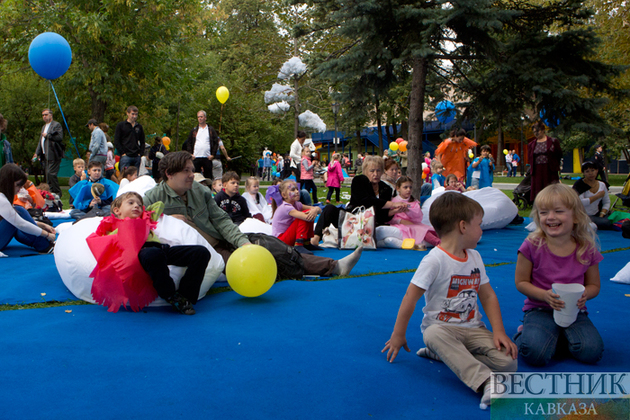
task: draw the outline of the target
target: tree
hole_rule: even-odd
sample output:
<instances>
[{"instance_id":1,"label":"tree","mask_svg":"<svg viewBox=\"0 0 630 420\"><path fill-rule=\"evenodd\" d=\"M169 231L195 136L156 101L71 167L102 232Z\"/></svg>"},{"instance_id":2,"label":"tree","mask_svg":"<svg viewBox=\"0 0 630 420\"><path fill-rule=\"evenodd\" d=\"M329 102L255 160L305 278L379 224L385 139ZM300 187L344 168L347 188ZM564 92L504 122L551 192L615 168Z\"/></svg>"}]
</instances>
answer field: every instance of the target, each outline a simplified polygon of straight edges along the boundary
<instances>
[{"instance_id":1,"label":"tree","mask_svg":"<svg viewBox=\"0 0 630 420\"><path fill-rule=\"evenodd\" d=\"M544 118L554 120L562 115L564 127L580 127L595 130L604 126L596 111L602 102L599 98L579 95L584 88L612 91L609 81L617 69L580 55L592 52L595 37L590 30L575 27L590 16L578 0L563 0L539 6L513 1L488 1L431 2L408 0L379 1L375 0L312 0L318 11L319 21L311 27L311 31L333 31L347 40L346 45L319 67L323 75L351 86L368 75L383 85L372 83L366 85L383 90L395 84L397 72L411 71L411 85L409 107L409 174L415 182L413 194L420 195L423 117L427 92L427 80L432 74L443 78L443 91L453 91L478 107L478 112L468 111L475 116L489 110L501 121L529 105L538 110L544 109ZM554 32L560 26L563 32Z\"/></svg>"},{"instance_id":2,"label":"tree","mask_svg":"<svg viewBox=\"0 0 630 420\"><path fill-rule=\"evenodd\" d=\"M91 103L91 116L102 122L110 104L114 103L118 97L124 97L128 103L134 103L176 80L183 61L182 57L190 53L188 47L197 27L195 18L202 11L200 2L192 0L159 0L155 2L111 0L70 0L66 2L31 1L0 2L0 37L3 47L0 52L2 58L25 63L29 44L40 32L53 31L65 37L71 45L73 56L73 63L63 82L69 87L87 90Z\"/></svg>"}]
</instances>

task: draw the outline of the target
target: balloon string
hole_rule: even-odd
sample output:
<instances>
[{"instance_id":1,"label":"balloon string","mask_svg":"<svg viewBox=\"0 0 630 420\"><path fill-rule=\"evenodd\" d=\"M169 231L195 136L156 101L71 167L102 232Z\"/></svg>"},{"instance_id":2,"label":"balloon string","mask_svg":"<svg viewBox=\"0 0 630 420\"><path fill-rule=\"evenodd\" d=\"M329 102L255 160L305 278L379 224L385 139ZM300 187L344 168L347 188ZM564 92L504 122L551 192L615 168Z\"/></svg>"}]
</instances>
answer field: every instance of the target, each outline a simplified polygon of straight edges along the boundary
<instances>
[{"instance_id":1,"label":"balloon string","mask_svg":"<svg viewBox=\"0 0 630 420\"><path fill-rule=\"evenodd\" d=\"M218 131L220 135L221 132L222 117L224 105L222 102L221 106L220 119L219 125L219 129Z\"/></svg>"},{"instance_id":2,"label":"balloon string","mask_svg":"<svg viewBox=\"0 0 630 420\"><path fill-rule=\"evenodd\" d=\"M81 156L79 152L78 148L74 139L72 136L68 125L57 95L53 85L52 80L49 80L51 86L58 105L63 119L66 127L70 136L70 139L75 148L78 157L80 158Z\"/></svg>"}]
</instances>

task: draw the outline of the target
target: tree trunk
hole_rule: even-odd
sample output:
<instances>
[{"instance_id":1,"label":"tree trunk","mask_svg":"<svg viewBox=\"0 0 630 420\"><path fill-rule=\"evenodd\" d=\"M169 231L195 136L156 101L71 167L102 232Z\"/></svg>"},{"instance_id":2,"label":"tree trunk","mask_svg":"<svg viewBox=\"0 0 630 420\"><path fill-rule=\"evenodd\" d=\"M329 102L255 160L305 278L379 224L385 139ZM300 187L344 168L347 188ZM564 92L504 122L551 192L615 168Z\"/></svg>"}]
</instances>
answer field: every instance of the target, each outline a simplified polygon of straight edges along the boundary
<instances>
[{"instance_id":1,"label":"tree trunk","mask_svg":"<svg viewBox=\"0 0 630 420\"><path fill-rule=\"evenodd\" d=\"M92 85L88 87L91 100L92 104L91 105L92 110L91 111L92 118L96 119L97 121L102 122L104 119L105 114L108 104L104 101L98 97L98 93L94 89Z\"/></svg>"},{"instance_id":2,"label":"tree trunk","mask_svg":"<svg viewBox=\"0 0 630 420\"><path fill-rule=\"evenodd\" d=\"M408 132L409 134L409 124L408 120L402 120L401 122L401 126L400 137L407 140L408 142L409 137Z\"/></svg>"},{"instance_id":3,"label":"tree trunk","mask_svg":"<svg viewBox=\"0 0 630 420\"><path fill-rule=\"evenodd\" d=\"M295 120L294 125L294 138L297 138L297 134L299 130L299 122L300 106L298 92L299 83L297 78L295 78L294 81L294 98L295 98L294 102L295 112L294 116Z\"/></svg>"},{"instance_id":4,"label":"tree trunk","mask_svg":"<svg viewBox=\"0 0 630 420\"><path fill-rule=\"evenodd\" d=\"M382 126L380 108L380 100L379 102L378 96L375 97L376 117L378 134L379 142L379 148L381 149L381 153L384 153L385 150L384 145L383 139Z\"/></svg>"},{"instance_id":5,"label":"tree trunk","mask_svg":"<svg viewBox=\"0 0 630 420\"><path fill-rule=\"evenodd\" d=\"M499 112L498 118L497 141L497 149L496 166L495 170L497 170L502 172L505 167L505 157L503 153L504 145L504 138L502 126L502 117Z\"/></svg>"},{"instance_id":6,"label":"tree trunk","mask_svg":"<svg viewBox=\"0 0 630 420\"><path fill-rule=\"evenodd\" d=\"M361 136L360 129L357 129L356 131L357 145L357 153L363 153L364 151L364 144L363 140Z\"/></svg>"},{"instance_id":7,"label":"tree trunk","mask_svg":"<svg viewBox=\"0 0 630 420\"><path fill-rule=\"evenodd\" d=\"M421 57L413 59L413 68L410 98L409 127L408 152L408 162L407 175L412 179L413 183L412 195L419 199L422 183L422 160L423 151L422 147L423 117L426 83L428 63L426 58Z\"/></svg>"}]
</instances>

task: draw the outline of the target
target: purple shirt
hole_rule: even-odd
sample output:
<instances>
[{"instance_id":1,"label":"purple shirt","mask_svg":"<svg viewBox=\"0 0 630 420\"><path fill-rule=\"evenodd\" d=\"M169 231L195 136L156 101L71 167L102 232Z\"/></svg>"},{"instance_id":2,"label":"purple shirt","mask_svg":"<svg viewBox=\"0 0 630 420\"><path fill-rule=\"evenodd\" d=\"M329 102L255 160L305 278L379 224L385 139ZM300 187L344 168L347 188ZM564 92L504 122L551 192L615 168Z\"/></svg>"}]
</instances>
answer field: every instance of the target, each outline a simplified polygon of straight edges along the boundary
<instances>
[{"instance_id":1,"label":"purple shirt","mask_svg":"<svg viewBox=\"0 0 630 420\"><path fill-rule=\"evenodd\" d=\"M565 284L576 283L584 285L584 276L589 267L597 264L603 260L603 257L599 251L593 248L586 251L582 257L588 262L584 265L577 260L577 245L575 250L571 255L564 257L557 256L550 251L545 243L539 247L531 243L527 238L521 246L518 251L533 264L531 283L535 286L545 290L551 289L553 283L563 283ZM534 308L541 308L552 309L546 302L526 298L523 310L524 311Z\"/></svg>"},{"instance_id":2,"label":"purple shirt","mask_svg":"<svg viewBox=\"0 0 630 420\"><path fill-rule=\"evenodd\" d=\"M288 214L293 210L297 210L301 212L303 208L302 203L298 201L294 205L284 202L279 206L277 208L273 216L272 223L272 236L278 237L288 229L295 219L294 217Z\"/></svg>"}]
</instances>

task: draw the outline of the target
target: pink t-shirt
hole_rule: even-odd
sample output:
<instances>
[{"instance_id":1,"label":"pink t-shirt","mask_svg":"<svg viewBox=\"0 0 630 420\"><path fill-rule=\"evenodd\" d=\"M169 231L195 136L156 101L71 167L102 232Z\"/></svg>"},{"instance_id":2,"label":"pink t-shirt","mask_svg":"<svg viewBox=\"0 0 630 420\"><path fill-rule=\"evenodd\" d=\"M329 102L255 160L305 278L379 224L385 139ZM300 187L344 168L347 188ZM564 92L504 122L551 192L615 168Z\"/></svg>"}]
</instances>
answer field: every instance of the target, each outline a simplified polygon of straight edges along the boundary
<instances>
[{"instance_id":1,"label":"pink t-shirt","mask_svg":"<svg viewBox=\"0 0 630 420\"><path fill-rule=\"evenodd\" d=\"M550 290L553 283L562 283L566 284L577 283L584 285L584 276L589 267L597 264L603 260L603 257L599 251L593 248L585 252L583 256L588 262L584 265L577 260L577 245L575 251L570 255L565 257L561 257L551 253L544 242L542 246L538 247L526 239L521 246L518 251L533 264L531 284L544 290ZM535 308L541 308L552 309L546 302L526 298L523 311Z\"/></svg>"},{"instance_id":2,"label":"pink t-shirt","mask_svg":"<svg viewBox=\"0 0 630 420\"><path fill-rule=\"evenodd\" d=\"M293 222L296 219L288 214L293 210L302 211L303 207L302 203L298 201L293 206L285 201L279 206L277 208L273 216L272 223L272 236L278 237L288 229L288 228Z\"/></svg>"}]
</instances>

